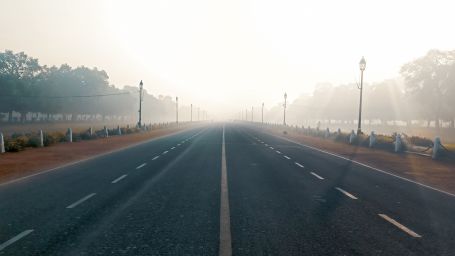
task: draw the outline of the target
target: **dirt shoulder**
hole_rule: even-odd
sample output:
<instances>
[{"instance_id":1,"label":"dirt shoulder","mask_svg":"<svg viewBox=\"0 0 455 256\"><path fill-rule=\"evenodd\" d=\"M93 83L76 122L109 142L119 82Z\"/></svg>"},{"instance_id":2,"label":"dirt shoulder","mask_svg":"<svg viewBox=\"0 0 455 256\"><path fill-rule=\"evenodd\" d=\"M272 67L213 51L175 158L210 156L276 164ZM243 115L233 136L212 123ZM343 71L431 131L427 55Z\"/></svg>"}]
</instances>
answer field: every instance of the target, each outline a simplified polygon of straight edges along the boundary
<instances>
[{"instance_id":1,"label":"dirt shoulder","mask_svg":"<svg viewBox=\"0 0 455 256\"><path fill-rule=\"evenodd\" d=\"M62 143L42 148L28 148L24 151L12 153L5 153L0 155L0 183L2 183L15 179L50 169L69 163L78 161L98 155L130 146L134 144L154 138L175 133L189 128L189 126L181 128L166 128L140 133L118 136L114 136L107 138L69 143Z\"/></svg>"},{"instance_id":2,"label":"dirt shoulder","mask_svg":"<svg viewBox=\"0 0 455 256\"><path fill-rule=\"evenodd\" d=\"M266 129L267 132L283 137L287 138L300 143L311 146L346 157L353 160L364 163L369 165L398 175L451 193L455 193L455 165L453 161L436 161L428 157L410 154L398 154L377 149L373 149L336 142L329 139L324 139L301 134L287 128L287 135L283 135L283 129Z\"/></svg>"}]
</instances>

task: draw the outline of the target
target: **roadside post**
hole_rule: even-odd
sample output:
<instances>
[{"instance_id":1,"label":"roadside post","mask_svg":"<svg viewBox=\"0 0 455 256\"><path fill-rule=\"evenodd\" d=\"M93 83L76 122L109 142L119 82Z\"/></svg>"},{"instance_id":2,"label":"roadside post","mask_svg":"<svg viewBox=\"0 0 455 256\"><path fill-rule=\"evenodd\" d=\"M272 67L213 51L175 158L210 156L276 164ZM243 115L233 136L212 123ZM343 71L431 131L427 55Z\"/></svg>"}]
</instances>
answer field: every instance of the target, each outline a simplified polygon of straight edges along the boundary
<instances>
[{"instance_id":1,"label":"roadside post","mask_svg":"<svg viewBox=\"0 0 455 256\"><path fill-rule=\"evenodd\" d=\"M105 136L107 139L109 137L109 133L107 128L105 127L107 126L104 126L104 130Z\"/></svg>"},{"instance_id":2,"label":"roadside post","mask_svg":"<svg viewBox=\"0 0 455 256\"><path fill-rule=\"evenodd\" d=\"M5 151L4 138L3 133L0 133L0 153L5 153Z\"/></svg>"},{"instance_id":3,"label":"roadside post","mask_svg":"<svg viewBox=\"0 0 455 256\"><path fill-rule=\"evenodd\" d=\"M376 142L376 135L374 131L371 131L369 141L369 147L372 148L373 148Z\"/></svg>"},{"instance_id":4,"label":"roadside post","mask_svg":"<svg viewBox=\"0 0 455 256\"><path fill-rule=\"evenodd\" d=\"M67 135L67 141L71 143L73 142L72 129L70 128L68 128Z\"/></svg>"},{"instance_id":5,"label":"roadside post","mask_svg":"<svg viewBox=\"0 0 455 256\"><path fill-rule=\"evenodd\" d=\"M402 149L402 143L401 134L397 134L395 137L394 147L394 151L397 153L401 151Z\"/></svg>"},{"instance_id":6,"label":"roadside post","mask_svg":"<svg viewBox=\"0 0 455 256\"><path fill-rule=\"evenodd\" d=\"M356 137L356 135L354 131L355 130L352 130L349 138L349 143L352 144L353 144L354 141Z\"/></svg>"},{"instance_id":7,"label":"roadside post","mask_svg":"<svg viewBox=\"0 0 455 256\"><path fill-rule=\"evenodd\" d=\"M40 135L39 133L40 139L40 147L44 147L44 139L43 132L44 131L40 130Z\"/></svg>"},{"instance_id":8,"label":"roadside post","mask_svg":"<svg viewBox=\"0 0 455 256\"><path fill-rule=\"evenodd\" d=\"M440 153L441 147L441 141L440 137L436 137L434 140L432 156L432 160L433 159L439 158L438 157Z\"/></svg>"},{"instance_id":9,"label":"roadside post","mask_svg":"<svg viewBox=\"0 0 455 256\"><path fill-rule=\"evenodd\" d=\"M122 135L121 128L119 126L117 127L118 135Z\"/></svg>"}]
</instances>

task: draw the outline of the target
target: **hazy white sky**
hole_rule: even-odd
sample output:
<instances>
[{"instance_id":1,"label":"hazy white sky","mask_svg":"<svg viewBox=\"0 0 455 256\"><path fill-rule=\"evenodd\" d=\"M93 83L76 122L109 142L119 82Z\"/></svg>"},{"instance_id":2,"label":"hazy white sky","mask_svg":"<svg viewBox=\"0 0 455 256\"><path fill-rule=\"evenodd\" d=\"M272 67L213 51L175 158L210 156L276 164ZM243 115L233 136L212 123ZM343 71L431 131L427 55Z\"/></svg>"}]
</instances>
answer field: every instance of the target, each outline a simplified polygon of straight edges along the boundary
<instances>
[{"instance_id":1,"label":"hazy white sky","mask_svg":"<svg viewBox=\"0 0 455 256\"><path fill-rule=\"evenodd\" d=\"M111 83L117 86L136 85L142 79L147 90L153 94L178 95L181 103L195 105L225 113L237 113L241 109L259 106L263 101L268 107L281 101L285 90L291 100L303 93L311 92L316 82L346 83L355 81L358 76L358 62L363 54L367 61L365 79L368 83L398 76L399 67L406 62L423 55L431 48L447 50L455 47L455 35L453 31L455 2L435 0L430 1L368 0L319 1L213 0L200 1L188 0L174 1L130 0L126 1L90 0L0 0L0 50L24 51L30 55L40 59L41 64L56 65L67 63L73 66L83 65L105 69L109 74Z\"/></svg>"}]
</instances>

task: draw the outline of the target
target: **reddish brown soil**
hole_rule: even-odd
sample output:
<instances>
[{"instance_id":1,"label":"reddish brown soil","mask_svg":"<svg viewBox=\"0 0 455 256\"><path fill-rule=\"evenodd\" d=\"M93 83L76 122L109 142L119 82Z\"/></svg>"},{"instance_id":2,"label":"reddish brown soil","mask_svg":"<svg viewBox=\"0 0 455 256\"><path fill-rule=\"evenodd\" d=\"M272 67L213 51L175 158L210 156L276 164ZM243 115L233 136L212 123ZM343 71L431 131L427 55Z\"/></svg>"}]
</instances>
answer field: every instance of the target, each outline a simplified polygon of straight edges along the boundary
<instances>
[{"instance_id":1,"label":"reddish brown soil","mask_svg":"<svg viewBox=\"0 0 455 256\"><path fill-rule=\"evenodd\" d=\"M5 182L17 178L53 168L69 163L84 159L122 148L150 139L181 131L186 128L167 128L140 133L121 136L113 136L108 138L70 143L62 143L48 147L40 148L28 148L24 151L13 153L5 153L0 155L0 182Z\"/></svg>"},{"instance_id":2,"label":"reddish brown soil","mask_svg":"<svg viewBox=\"0 0 455 256\"><path fill-rule=\"evenodd\" d=\"M448 160L433 160L429 157L403 153L399 154L382 150L356 146L317 137L308 136L292 131L287 130L288 134L286 135L283 134L283 129L269 129L268 131L276 135L282 136L300 143L318 148L327 151L338 154L369 165L398 175L451 193L455 193L455 162Z\"/></svg>"}]
</instances>

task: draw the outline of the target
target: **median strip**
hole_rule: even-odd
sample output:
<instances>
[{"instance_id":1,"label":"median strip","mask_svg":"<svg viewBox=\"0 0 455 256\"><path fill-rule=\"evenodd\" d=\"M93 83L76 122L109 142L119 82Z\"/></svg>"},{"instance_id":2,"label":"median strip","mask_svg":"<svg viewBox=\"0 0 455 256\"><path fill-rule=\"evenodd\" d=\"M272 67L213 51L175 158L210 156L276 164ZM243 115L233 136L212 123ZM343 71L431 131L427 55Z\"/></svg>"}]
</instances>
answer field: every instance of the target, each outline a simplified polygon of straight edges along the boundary
<instances>
[{"instance_id":1,"label":"median strip","mask_svg":"<svg viewBox=\"0 0 455 256\"><path fill-rule=\"evenodd\" d=\"M29 229L31 230L26 230L17 235L5 242L1 244L0 245L0 251L1 251L10 245L16 242L24 237L28 235L34 231L33 229Z\"/></svg>"},{"instance_id":2,"label":"median strip","mask_svg":"<svg viewBox=\"0 0 455 256\"><path fill-rule=\"evenodd\" d=\"M385 214L378 214L379 216L387 221L392 224L399 228L399 229L403 231L409 235L415 238L421 238L422 236L416 233L410 229L391 218Z\"/></svg>"},{"instance_id":3,"label":"median strip","mask_svg":"<svg viewBox=\"0 0 455 256\"><path fill-rule=\"evenodd\" d=\"M358 198L350 193L338 187L335 188L338 190L348 197L354 200L357 200Z\"/></svg>"},{"instance_id":4,"label":"median strip","mask_svg":"<svg viewBox=\"0 0 455 256\"><path fill-rule=\"evenodd\" d=\"M79 200L72 204L66 207L67 209L71 209L74 208L85 201L96 195L96 193L92 193L88 195Z\"/></svg>"},{"instance_id":5,"label":"median strip","mask_svg":"<svg viewBox=\"0 0 455 256\"><path fill-rule=\"evenodd\" d=\"M111 183L114 184L123 179L128 175L125 175L127 174L123 175L112 181Z\"/></svg>"}]
</instances>

